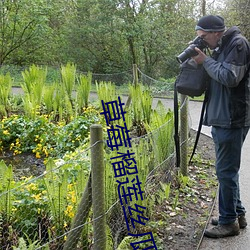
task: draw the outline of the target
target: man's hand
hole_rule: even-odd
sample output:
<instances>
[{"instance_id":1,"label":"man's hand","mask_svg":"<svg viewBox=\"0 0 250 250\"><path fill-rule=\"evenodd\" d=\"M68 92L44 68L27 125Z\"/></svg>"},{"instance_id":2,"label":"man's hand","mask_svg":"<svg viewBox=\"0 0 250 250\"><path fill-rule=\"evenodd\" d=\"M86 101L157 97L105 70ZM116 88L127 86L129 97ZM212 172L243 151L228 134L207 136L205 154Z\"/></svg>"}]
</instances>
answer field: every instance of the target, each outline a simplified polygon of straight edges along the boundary
<instances>
[{"instance_id":1,"label":"man's hand","mask_svg":"<svg viewBox=\"0 0 250 250\"><path fill-rule=\"evenodd\" d=\"M203 63L207 56L198 48L196 46L195 49L198 54L197 56L192 57L196 62L198 64L203 64Z\"/></svg>"}]
</instances>

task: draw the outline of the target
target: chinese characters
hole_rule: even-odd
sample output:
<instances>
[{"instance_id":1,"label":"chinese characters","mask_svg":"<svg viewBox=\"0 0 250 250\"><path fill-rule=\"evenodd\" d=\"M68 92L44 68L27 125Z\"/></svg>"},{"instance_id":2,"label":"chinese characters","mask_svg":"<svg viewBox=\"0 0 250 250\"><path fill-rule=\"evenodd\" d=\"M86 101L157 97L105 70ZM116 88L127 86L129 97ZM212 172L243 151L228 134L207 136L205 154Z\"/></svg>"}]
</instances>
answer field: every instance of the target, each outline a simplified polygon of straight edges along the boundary
<instances>
[{"instance_id":1,"label":"chinese characters","mask_svg":"<svg viewBox=\"0 0 250 250\"><path fill-rule=\"evenodd\" d=\"M120 203L122 207L127 228L130 233L131 227L135 228L137 224L145 225L148 219L145 215L146 207L140 205L138 201L144 199L144 192L141 186L142 183L139 179L138 174L137 163L131 148L131 140L125 119L126 112L123 108L124 103L121 102L121 98L118 96L118 100L102 103L103 112L100 113L105 116L106 124L110 127L107 131L108 135L107 145L112 151L117 150L117 156L111 158L112 162L111 162L114 172L114 176L118 185L117 190L119 197ZM140 234L136 234L129 233L130 236L137 237L141 236L144 239L130 244L134 249L157 249L152 232L147 233ZM122 119L123 123L123 126L119 125L113 125L113 121L117 121ZM120 152L121 147L126 148L126 152ZM143 244L143 248L139 246ZM125 177L122 180L121 177Z\"/></svg>"}]
</instances>

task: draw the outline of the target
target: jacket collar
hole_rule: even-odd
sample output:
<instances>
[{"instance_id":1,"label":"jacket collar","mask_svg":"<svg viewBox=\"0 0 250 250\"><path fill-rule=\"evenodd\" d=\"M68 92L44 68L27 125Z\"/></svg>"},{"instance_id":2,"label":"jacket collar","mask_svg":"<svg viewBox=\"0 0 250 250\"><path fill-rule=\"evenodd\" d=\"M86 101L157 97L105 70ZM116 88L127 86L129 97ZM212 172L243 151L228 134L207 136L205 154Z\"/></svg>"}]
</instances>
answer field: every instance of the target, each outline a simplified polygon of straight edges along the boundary
<instances>
[{"instance_id":1,"label":"jacket collar","mask_svg":"<svg viewBox=\"0 0 250 250\"><path fill-rule=\"evenodd\" d=\"M239 28L236 26L234 26L225 31L224 35L222 37L220 42L219 43L218 47L214 49L213 54L213 58L217 58L218 56L221 52L223 48L224 47L228 44L229 40L230 42L232 38L233 37L237 35L242 33L241 32Z\"/></svg>"}]
</instances>

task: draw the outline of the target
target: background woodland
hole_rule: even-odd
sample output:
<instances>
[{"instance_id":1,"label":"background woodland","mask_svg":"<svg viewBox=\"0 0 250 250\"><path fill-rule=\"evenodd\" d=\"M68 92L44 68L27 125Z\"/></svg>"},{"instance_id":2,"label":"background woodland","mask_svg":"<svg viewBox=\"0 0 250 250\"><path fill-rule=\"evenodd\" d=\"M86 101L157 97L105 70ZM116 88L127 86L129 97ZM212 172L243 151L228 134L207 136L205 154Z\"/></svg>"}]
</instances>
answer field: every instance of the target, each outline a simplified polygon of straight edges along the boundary
<instances>
[{"instance_id":1,"label":"background woodland","mask_svg":"<svg viewBox=\"0 0 250 250\"><path fill-rule=\"evenodd\" d=\"M238 25L246 36L250 39L249 17L249 0L226 0L222 1L190 0L185 1L181 0L31 0L2 0L0 4L0 65L15 65L24 67L34 64L40 65L57 66L70 62L76 64L78 69L83 72L91 72L105 74L125 71L132 68L132 64L137 64L144 73L157 79L175 77L178 71L178 64L175 58L181 51L187 47L188 42L194 39L195 35L194 27L199 17L208 14L218 14L223 16L227 26Z\"/></svg>"}]
</instances>

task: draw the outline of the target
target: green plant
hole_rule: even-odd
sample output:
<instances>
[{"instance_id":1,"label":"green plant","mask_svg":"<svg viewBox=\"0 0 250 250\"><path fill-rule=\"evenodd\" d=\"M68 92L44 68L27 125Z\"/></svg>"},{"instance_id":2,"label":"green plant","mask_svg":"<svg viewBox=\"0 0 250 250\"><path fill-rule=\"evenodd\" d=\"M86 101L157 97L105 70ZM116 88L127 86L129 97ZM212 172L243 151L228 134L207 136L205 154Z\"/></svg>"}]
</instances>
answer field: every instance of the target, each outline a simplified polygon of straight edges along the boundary
<instances>
[{"instance_id":1,"label":"green plant","mask_svg":"<svg viewBox=\"0 0 250 250\"><path fill-rule=\"evenodd\" d=\"M7 223L9 222L11 217L13 204L13 200L14 198L12 193L11 190L13 188L14 184L14 179L12 167L11 165L7 166L6 165L2 159L0 162L0 213L5 216L5 219Z\"/></svg>"},{"instance_id":2,"label":"green plant","mask_svg":"<svg viewBox=\"0 0 250 250\"><path fill-rule=\"evenodd\" d=\"M45 234L46 236L46 231L39 230L39 226L44 228L42 221L49 221L49 211L47 193L41 179L42 178L36 179L31 176L29 177L22 177L20 181L17 184L17 188L12 191L15 197L13 204L13 227L18 231L21 227L23 231L19 232L20 237L21 236L31 240L36 240L38 235L40 235L40 240ZM27 238L26 236L30 236Z\"/></svg>"},{"instance_id":3,"label":"green plant","mask_svg":"<svg viewBox=\"0 0 250 250\"><path fill-rule=\"evenodd\" d=\"M101 108L102 106L102 105L101 101L105 102L104 103L116 100L118 99L117 96L115 84L114 84L111 82L102 82L104 81L100 82L101 83L96 82L96 87L99 101L100 105Z\"/></svg>"},{"instance_id":4,"label":"green plant","mask_svg":"<svg viewBox=\"0 0 250 250\"><path fill-rule=\"evenodd\" d=\"M178 181L181 189L185 189L188 185L190 187L192 184L190 179L189 176L184 176L183 174L179 173L178 176Z\"/></svg>"},{"instance_id":5,"label":"green plant","mask_svg":"<svg viewBox=\"0 0 250 250\"><path fill-rule=\"evenodd\" d=\"M45 90L44 88L44 92L43 101L46 109L46 113L50 115L53 110L54 96L55 92L56 84L52 84L54 85L46 86Z\"/></svg>"},{"instance_id":6,"label":"green plant","mask_svg":"<svg viewBox=\"0 0 250 250\"><path fill-rule=\"evenodd\" d=\"M76 65L69 63L67 63L66 66L61 66L61 71L62 85L65 90L68 97L72 104L72 92L74 88L76 79Z\"/></svg>"},{"instance_id":7,"label":"green plant","mask_svg":"<svg viewBox=\"0 0 250 250\"><path fill-rule=\"evenodd\" d=\"M78 111L79 112L84 108L88 108L89 96L91 88L92 79L92 75L89 71L87 75L80 75L78 79L79 84L77 88L77 94L76 99Z\"/></svg>"},{"instance_id":8,"label":"green plant","mask_svg":"<svg viewBox=\"0 0 250 250\"><path fill-rule=\"evenodd\" d=\"M132 247L131 244L139 241L148 240L148 236L146 235L147 236L142 236L138 238L137 238L130 236L126 236L119 245L117 249L118 250L124 250L141 249L153 249L151 244L152 244L151 240L150 243L145 242L143 243L138 243L137 247L135 248ZM155 243L157 247L157 249L162 250L163 250L162 246L162 242L158 236L158 235L154 233L153 235Z\"/></svg>"},{"instance_id":9,"label":"green plant","mask_svg":"<svg viewBox=\"0 0 250 250\"><path fill-rule=\"evenodd\" d=\"M179 190L175 190L175 195L172 205L172 207L174 210L178 207L179 203L179 197L180 193Z\"/></svg>"},{"instance_id":10,"label":"green plant","mask_svg":"<svg viewBox=\"0 0 250 250\"><path fill-rule=\"evenodd\" d=\"M139 84L135 85L129 85L129 89L132 103L131 105L134 122L137 126L142 123L150 123L151 114L152 106L152 97L151 93L148 89L144 89L143 85Z\"/></svg>"},{"instance_id":11,"label":"green plant","mask_svg":"<svg viewBox=\"0 0 250 250\"><path fill-rule=\"evenodd\" d=\"M40 246L40 242L37 240L34 241L34 242L30 239L28 235L25 235L26 240L22 237L21 236L18 240L18 246L13 246L13 250L34 250L39 248ZM43 250L49 250L49 246L47 245L42 247Z\"/></svg>"},{"instance_id":12,"label":"green plant","mask_svg":"<svg viewBox=\"0 0 250 250\"><path fill-rule=\"evenodd\" d=\"M64 122L55 123L51 121L51 117L46 115L38 116L34 119L29 118L25 116L19 116L15 115L5 118L0 121L0 149L2 152L10 150L16 155L25 152L33 152L37 157L37 158L62 155L68 151L73 151L83 143L87 142L89 139L89 131L91 125L100 121L99 114L96 110L90 107L85 109L83 114L67 124Z\"/></svg>"},{"instance_id":13,"label":"green plant","mask_svg":"<svg viewBox=\"0 0 250 250\"><path fill-rule=\"evenodd\" d=\"M162 102L159 101L157 105L155 111L154 109L151 115L151 120L150 124L145 124L145 128L146 128L149 133L150 131L149 137L152 141L151 145L153 146L154 153L156 161L160 163L167 159L173 151L174 147L173 135L174 125L173 112L169 110L170 111L166 111L165 107L163 106Z\"/></svg>"},{"instance_id":14,"label":"green plant","mask_svg":"<svg viewBox=\"0 0 250 250\"><path fill-rule=\"evenodd\" d=\"M0 116L7 116L9 109L9 101L8 99L10 95L11 91L12 84L12 80L9 73L5 74L7 75L0 75Z\"/></svg>"},{"instance_id":15,"label":"green plant","mask_svg":"<svg viewBox=\"0 0 250 250\"><path fill-rule=\"evenodd\" d=\"M34 65L32 65L29 69L22 72L23 79L24 81L21 85L21 86L24 91L24 95L23 99L24 105L24 110L26 114L30 117L34 118L37 114L37 111L39 114L43 95L43 91L46 80L47 70L47 68L44 69Z\"/></svg>"},{"instance_id":16,"label":"green plant","mask_svg":"<svg viewBox=\"0 0 250 250\"><path fill-rule=\"evenodd\" d=\"M165 199L168 200L170 195L171 189L171 183L160 183L162 192Z\"/></svg>"}]
</instances>

